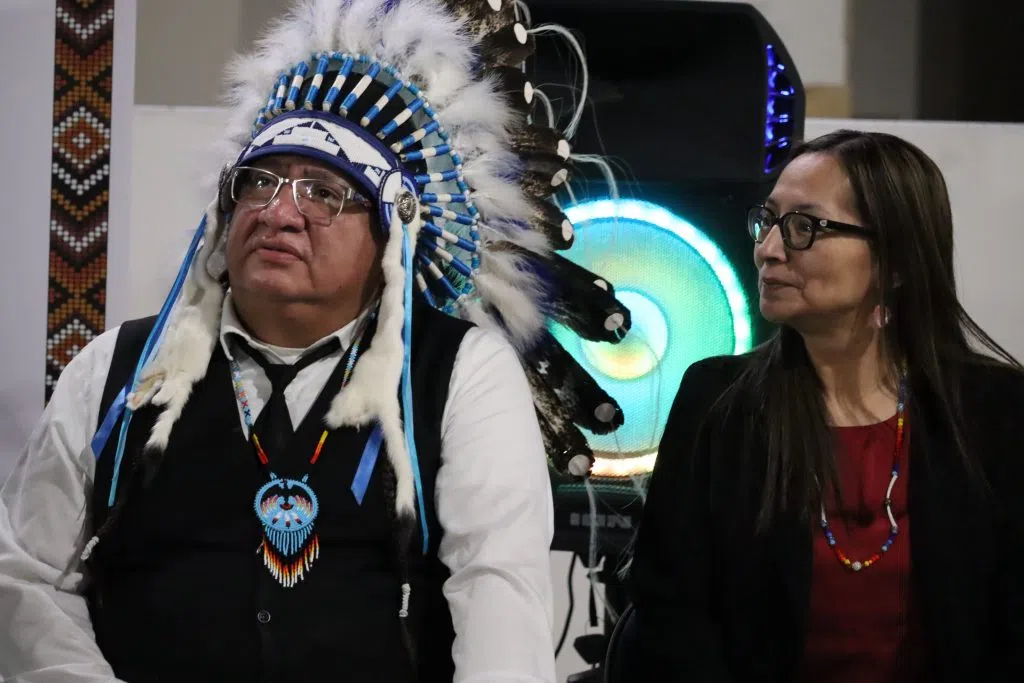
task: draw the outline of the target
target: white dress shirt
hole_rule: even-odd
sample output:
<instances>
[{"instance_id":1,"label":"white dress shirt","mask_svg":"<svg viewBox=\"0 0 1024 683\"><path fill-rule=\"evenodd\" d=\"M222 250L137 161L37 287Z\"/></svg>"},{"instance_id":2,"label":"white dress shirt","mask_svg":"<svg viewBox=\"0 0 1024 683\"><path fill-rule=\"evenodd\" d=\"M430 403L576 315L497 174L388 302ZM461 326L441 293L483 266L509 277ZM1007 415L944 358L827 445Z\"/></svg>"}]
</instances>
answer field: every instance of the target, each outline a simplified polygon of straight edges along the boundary
<instances>
[{"instance_id":1,"label":"white dress shirt","mask_svg":"<svg viewBox=\"0 0 1024 683\"><path fill-rule=\"evenodd\" d=\"M475 327L467 332L457 353L442 421L441 465L436 478L435 507L443 533L438 555L452 573L443 586L456 634L453 649L456 683L555 683L552 635L552 594L548 552L553 532L553 509L544 449L527 381L514 350L498 334ZM67 366L13 473L0 493L0 613L6 626L0 634L0 680L10 683L89 683L116 680L95 641L78 571L66 574L82 536L95 464L89 445L99 419L99 404L118 333L112 328L87 345ZM281 362L294 362L306 349L284 349L255 342L236 318L228 296L221 320L221 344L230 357L235 356L255 420L271 389L263 370L243 353L235 355L229 338L235 333ZM300 371L284 393L295 425L308 411L343 353L338 351ZM334 334L345 349L350 344L355 321Z\"/></svg>"}]
</instances>

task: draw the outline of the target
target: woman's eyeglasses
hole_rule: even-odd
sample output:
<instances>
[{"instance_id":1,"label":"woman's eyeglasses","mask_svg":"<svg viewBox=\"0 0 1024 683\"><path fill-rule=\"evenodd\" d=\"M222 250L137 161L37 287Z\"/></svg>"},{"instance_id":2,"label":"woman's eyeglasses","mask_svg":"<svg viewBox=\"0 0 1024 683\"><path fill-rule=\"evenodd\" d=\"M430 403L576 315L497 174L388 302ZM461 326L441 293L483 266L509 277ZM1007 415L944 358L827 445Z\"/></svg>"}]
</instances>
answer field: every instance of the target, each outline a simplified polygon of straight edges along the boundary
<instances>
[{"instance_id":1,"label":"woman's eyeglasses","mask_svg":"<svg viewBox=\"0 0 1024 683\"><path fill-rule=\"evenodd\" d=\"M805 250L810 248L819 232L836 232L854 234L873 240L876 236L874 232L866 228L822 218L796 211L788 212L780 216L764 205L757 205L750 208L747 215L747 226L749 234L756 243L763 243L775 225L779 225L783 241L786 247L793 250Z\"/></svg>"}]
</instances>

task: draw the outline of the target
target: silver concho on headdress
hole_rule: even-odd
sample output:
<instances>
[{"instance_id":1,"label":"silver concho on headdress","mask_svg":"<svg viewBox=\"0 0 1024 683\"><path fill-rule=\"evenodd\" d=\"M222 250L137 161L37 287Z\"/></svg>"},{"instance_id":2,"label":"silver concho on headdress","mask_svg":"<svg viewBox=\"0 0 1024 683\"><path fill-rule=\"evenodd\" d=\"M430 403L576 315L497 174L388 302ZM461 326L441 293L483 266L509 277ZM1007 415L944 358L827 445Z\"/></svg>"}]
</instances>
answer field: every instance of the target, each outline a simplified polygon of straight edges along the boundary
<instances>
[{"instance_id":1,"label":"silver concho on headdress","mask_svg":"<svg viewBox=\"0 0 1024 683\"><path fill-rule=\"evenodd\" d=\"M417 203L415 196L410 192L405 192L401 193L397 198L395 203L397 208L398 216L402 222L407 224L412 222L416 215Z\"/></svg>"}]
</instances>

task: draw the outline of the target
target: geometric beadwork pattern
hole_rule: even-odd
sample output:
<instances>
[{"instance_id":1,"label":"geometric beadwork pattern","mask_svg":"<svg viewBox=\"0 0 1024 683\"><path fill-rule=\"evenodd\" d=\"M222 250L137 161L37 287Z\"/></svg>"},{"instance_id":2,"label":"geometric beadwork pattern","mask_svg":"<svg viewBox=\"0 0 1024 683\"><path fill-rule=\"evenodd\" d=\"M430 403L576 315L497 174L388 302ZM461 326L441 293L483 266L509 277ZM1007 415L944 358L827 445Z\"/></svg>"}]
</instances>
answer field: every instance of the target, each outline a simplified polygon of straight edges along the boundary
<instances>
[{"instance_id":1,"label":"geometric beadwork pattern","mask_svg":"<svg viewBox=\"0 0 1024 683\"><path fill-rule=\"evenodd\" d=\"M56 0L51 199L49 231L49 268L45 394L47 401L62 370L86 343L103 331L105 323L110 162L114 0Z\"/></svg>"}]
</instances>

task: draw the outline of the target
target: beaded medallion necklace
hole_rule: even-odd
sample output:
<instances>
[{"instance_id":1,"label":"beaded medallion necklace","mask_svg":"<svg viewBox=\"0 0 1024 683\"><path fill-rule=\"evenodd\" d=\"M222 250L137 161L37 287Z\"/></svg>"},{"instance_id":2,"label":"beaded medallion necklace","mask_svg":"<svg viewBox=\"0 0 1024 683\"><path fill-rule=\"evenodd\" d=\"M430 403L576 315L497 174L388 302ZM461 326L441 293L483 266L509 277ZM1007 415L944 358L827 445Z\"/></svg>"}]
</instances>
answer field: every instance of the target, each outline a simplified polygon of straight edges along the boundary
<instances>
[{"instance_id":1,"label":"beaded medallion necklace","mask_svg":"<svg viewBox=\"0 0 1024 683\"><path fill-rule=\"evenodd\" d=\"M257 552L262 555L264 565L273 577L285 588L293 587L304 578L319 555L319 542L314 526L319 510L319 500L308 483L309 471L299 479L278 477L270 468L269 459L255 432L251 407L242 383L240 367L236 359L230 359L232 382L248 433L260 466L266 473L269 481L257 490L254 501L254 511L264 530L263 537ZM340 389L347 385L359 353L362 336L362 330L349 350ZM329 433L329 429L324 429L309 461L310 468L317 463Z\"/></svg>"},{"instance_id":2,"label":"beaded medallion necklace","mask_svg":"<svg viewBox=\"0 0 1024 683\"><path fill-rule=\"evenodd\" d=\"M858 572L871 566L881 559L894 543L899 532L899 528L892 510L892 492L899 477L900 463L906 419L905 411L907 398L907 374L905 365L901 373L897 406L897 422L895 443L891 473L884 501L884 508L890 524L890 532L885 541L878 550L865 560L851 560L838 545L826 515L824 501L821 505L820 525L827 541L839 562L852 572Z\"/></svg>"}]
</instances>

